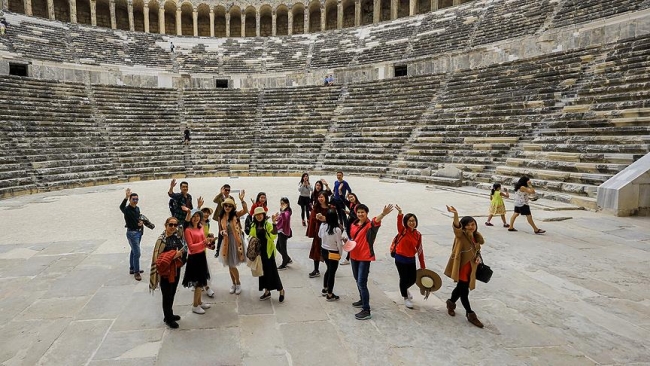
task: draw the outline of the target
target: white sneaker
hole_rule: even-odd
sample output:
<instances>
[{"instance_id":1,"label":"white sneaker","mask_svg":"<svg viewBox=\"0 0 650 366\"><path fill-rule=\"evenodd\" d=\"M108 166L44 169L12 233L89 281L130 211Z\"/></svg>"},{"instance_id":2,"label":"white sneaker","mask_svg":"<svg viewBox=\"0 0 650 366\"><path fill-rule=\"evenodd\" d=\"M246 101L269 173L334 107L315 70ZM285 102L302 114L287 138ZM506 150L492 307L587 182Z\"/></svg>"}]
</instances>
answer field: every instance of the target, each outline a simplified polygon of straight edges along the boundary
<instances>
[{"instance_id":1,"label":"white sneaker","mask_svg":"<svg viewBox=\"0 0 650 366\"><path fill-rule=\"evenodd\" d=\"M241 290L241 285L236 285L235 290L235 294L239 295L241 293L242 289Z\"/></svg>"},{"instance_id":2,"label":"white sneaker","mask_svg":"<svg viewBox=\"0 0 650 366\"><path fill-rule=\"evenodd\" d=\"M407 290L407 296L410 301L411 299L412 301L413 297L409 290Z\"/></svg>"},{"instance_id":3,"label":"white sneaker","mask_svg":"<svg viewBox=\"0 0 650 366\"><path fill-rule=\"evenodd\" d=\"M350 263L350 261L348 260L344 260L340 262L340 265L349 265Z\"/></svg>"},{"instance_id":4,"label":"white sneaker","mask_svg":"<svg viewBox=\"0 0 650 366\"><path fill-rule=\"evenodd\" d=\"M213 298L215 294L215 292L210 288L209 287L206 291L206 295L211 298Z\"/></svg>"},{"instance_id":5,"label":"white sneaker","mask_svg":"<svg viewBox=\"0 0 650 366\"><path fill-rule=\"evenodd\" d=\"M236 290L236 285L232 285L229 291L230 294L234 294Z\"/></svg>"},{"instance_id":6,"label":"white sneaker","mask_svg":"<svg viewBox=\"0 0 650 366\"><path fill-rule=\"evenodd\" d=\"M197 307L192 307L192 312L196 313L197 314L205 314L205 310L200 306L195 306Z\"/></svg>"},{"instance_id":7,"label":"white sneaker","mask_svg":"<svg viewBox=\"0 0 650 366\"><path fill-rule=\"evenodd\" d=\"M405 306L410 309L413 309L413 304L411 300L409 298L405 298L404 301Z\"/></svg>"},{"instance_id":8,"label":"white sneaker","mask_svg":"<svg viewBox=\"0 0 650 366\"><path fill-rule=\"evenodd\" d=\"M202 309L207 309L211 308L211 305L206 303L201 303L200 306Z\"/></svg>"}]
</instances>

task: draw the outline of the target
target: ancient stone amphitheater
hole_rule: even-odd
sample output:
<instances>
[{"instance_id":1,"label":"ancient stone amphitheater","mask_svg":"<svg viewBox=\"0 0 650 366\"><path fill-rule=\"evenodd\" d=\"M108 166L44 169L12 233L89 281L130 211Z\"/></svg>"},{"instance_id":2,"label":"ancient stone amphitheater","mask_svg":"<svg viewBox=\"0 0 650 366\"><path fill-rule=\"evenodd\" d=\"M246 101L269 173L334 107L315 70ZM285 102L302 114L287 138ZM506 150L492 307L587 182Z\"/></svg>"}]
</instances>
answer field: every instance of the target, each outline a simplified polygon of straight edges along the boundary
<instances>
[{"instance_id":1,"label":"ancient stone amphitheater","mask_svg":"<svg viewBox=\"0 0 650 366\"><path fill-rule=\"evenodd\" d=\"M650 0L478 0L462 3L457 0L334 0L291 3L169 1L83 0L3 0L8 33L0 37L0 197L55 189L136 180L191 176L299 174L304 171L336 171L438 184L487 186L493 182L508 184L523 174L530 175L546 197L595 208L598 187L649 152L650 133ZM192 130L192 146L180 144L185 126ZM333 72L337 85L323 88L323 77Z\"/></svg>"}]
</instances>

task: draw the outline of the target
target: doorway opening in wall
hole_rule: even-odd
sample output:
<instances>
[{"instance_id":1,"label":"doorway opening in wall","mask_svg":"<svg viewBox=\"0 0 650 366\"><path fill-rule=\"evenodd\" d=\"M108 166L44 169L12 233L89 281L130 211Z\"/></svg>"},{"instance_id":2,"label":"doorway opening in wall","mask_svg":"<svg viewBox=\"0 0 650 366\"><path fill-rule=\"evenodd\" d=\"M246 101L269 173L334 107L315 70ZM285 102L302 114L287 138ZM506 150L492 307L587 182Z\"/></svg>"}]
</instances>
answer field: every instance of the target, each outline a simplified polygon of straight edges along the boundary
<instances>
[{"instance_id":1,"label":"doorway opening in wall","mask_svg":"<svg viewBox=\"0 0 650 366\"><path fill-rule=\"evenodd\" d=\"M229 82L229 80L227 79L216 79L216 88L228 88Z\"/></svg>"},{"instance_id":2,"label":"doorway opening in wall","mask_svg":"<svg viewBox=\"0 0 650 366\"><path fill-rule=\"evenodd\" d=\"M401 77L406 76L408 75L407 70L407 65L396 65L394 68L394 76L397 77Z\"/></svg>"},{"instance_id":3,"label":"doorway opening in wall","mask_svg":"<svg viewBox=\"0 0 650 366\"><path fill-rule=\"evenodd\" d=\"M9 66L9 74L11 75L27 77L28 75L28 65L24 64L10 63Z\"/></svg>"}]
</instances>

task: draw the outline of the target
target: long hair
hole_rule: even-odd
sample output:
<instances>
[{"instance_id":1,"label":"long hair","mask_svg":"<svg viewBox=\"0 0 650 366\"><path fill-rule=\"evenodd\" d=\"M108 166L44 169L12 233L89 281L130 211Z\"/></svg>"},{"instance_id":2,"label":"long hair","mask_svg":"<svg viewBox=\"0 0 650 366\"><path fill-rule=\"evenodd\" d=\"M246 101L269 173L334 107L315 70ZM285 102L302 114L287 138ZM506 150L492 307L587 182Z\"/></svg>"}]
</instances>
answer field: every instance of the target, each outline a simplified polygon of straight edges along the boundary
<instances>
[{"instance_id":1,"label":"long hair","mask_svg":"<svg viewBox=\"0 0 650 366\"><path fill-rule=\"evenodd\" d=\"M325 201L325 205L329 205L329 195L328 195L323 192L319 192L317 196L315 197L317 198L321 196L322 195L324 197Z\"/></svg>"},{"instance_id":2,"label":"long hair","mask_svg":"<svg viewBox=\"0 0 650 366\"><path fill-rule=\"evenodd\" d=\"M287 211L292 212L289 199L286 197L282 197L280 200L281 202L286 204L287 206L287 208L283 211Z\"/></svg>"},{"instance_id":3,"label":"long hair","mask_svg":"<svg viewBox=\"0 0 650 366\"><path fill-rule=\"evenodd\" d=\"M233 207L228 214L228 221L232 220L235 216L236 218L236 207L233 206ZM222 209L220 214L219 217L220 222L221 220L226 213L226 209Z\"/></svg>"},{"instance_id":4,"label":"long hair","mask_svg":"<svg viewBox=\"0 0 650 366\"><path fill-rule=\"evenodd\" d=\"M501 184L499 183L494 183L492 189L491 188L491 192L490 196L493 196L495 192L495 191L500 190L501 186Z\"/></svg>"},{"instance_id":5,"label":"long hair","mask_svg":"<svg viewBox=\"0 0 650 366\"><path fill-rule=\"evenodd\" d=\"M197 211L191 215L190 220L190 227L194 228L192 221L194 216L198 214L200 219L196 227L197 228L202 228L203 217L203 213L201 211Z\"/></svg>"},{"instance_id":6,"label":"long hair","mask_svg":"<svg viewBox=\"0 0 650 366\"><path fill-rule=\"evenodd\" d=\"M476 229L473 233L473 237L475 241L478 240L478 226L476 221L473 217L469 216L463 216L460 221L461 228L464 232L466 226L472 222L474 222Z\"/></svg>"},{"instance_id":7,"label":"long hair","mask_svg":"<svg viewBox=\"0 0 650 366\"><path fill-rule=\"evenodd\" d=\"M351 195L355 197L355 207L357 204L361 204L361 203L359 199L355 193L349 192L348 195Z\"/></svg>"},{"instance_id":8,"label":"long hair","mask_svg":"<svg viewBox=\"0 0 650 366\"><path fill-rule=\"evenodd\" d=\"M305 179L306 176L307 178L309 174L307 173L303 173L301 177L300 183L298 184L302 185L304 183Z\"/></svg>"},{"instance_id":9,"label":"long hair","mask_svg":"<svg viewBox=\"0 0 650 366\"><path fill-rule=\"evenodd\" d=\"M515 184L514 187L515 192L520 191L518 190L522 187L528 186L527 185L530 180L530 178L526 176L522 176Z\"/></svg>"},{"instance_id":10,"label":"long hair","mask_svg":"<svg viewBox=\"0 0 650 366\"><path fill-rule=\"evenodd\" d=\"M333 209L329 209L326 214L326 222L328 226L328 230L327 231L328 235L333 235L334 233L335 228L338 228L338 224L339 224L337 211Z\"/></svg>"},{"instance_id":11,"label":"long hair","mask_svg":"<svg viewBox=\"0 0 650 366\"><path fill-rule=\"evenodd\" d=\"M255 202L255 203L259 203L260 201L260 197L263 196L267 196L265 192L259 192L257 195ZM268 199L267 199L262 206L265 207L267 207Z\"/></svg>"},{"instance_id":12,"label":"long hair","mask_svg":"<svg viewBox=\"0 0 650 366\"><path fill-rule=\"evenodd\" d=\"M319 194L324 190L322 182L319 180L314 183L314 188L312 192L312 198L311 196L312 201L316 201L318 197ZM319 187L321 188L316 188Z\"/></svg>"}]
</instances>

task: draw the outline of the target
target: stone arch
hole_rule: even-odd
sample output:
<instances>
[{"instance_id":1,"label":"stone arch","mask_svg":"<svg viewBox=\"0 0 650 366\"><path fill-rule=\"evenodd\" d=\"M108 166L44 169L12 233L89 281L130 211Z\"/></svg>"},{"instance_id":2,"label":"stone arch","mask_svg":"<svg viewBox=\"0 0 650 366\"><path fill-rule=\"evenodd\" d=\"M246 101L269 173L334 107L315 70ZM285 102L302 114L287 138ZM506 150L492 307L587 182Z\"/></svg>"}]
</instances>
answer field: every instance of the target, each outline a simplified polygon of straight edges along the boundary
<instances>
[{"instance_id":1,"label":"stone arch","mask_svg":"<svg viewBox=\"0 0 650 366\"><path fill-rule=\"evenodd\" d=\"M215 6L214 11L214 31L215 37L227 37L226 28L226 10L224 6Z\"/></svg>"},{"instance_id":2,"label":"stone arch","mask_svg":"<svg viewBox=\"0 0 650 366\"><path fill-rule=\"evenodd\" d=\"M151 0L149 3L149 32L152 33L159 33L159 12L160 6L157 0Z\"/></svg>"},{"instance_id":3,"label":"stone arch","mask_svg":"<svg viewBox=\"0 0 650 366\"><path fill-rule=\"evenodd\" d=\"M254 37L257 35L256 30L257 25L256 24L257 20L256 18L257 10L252 6L248 6L245 10L245 37Z\"/></svg>"},{"instance_id":4,"label":"stone arch","mask_svg":"<svg viewBox=\"0 0 650 366\"><path fill-rule=\"evenodd\" d=\"M337 17L338 19L337 12L338 8L337 7L337 0L325 0L325 30L332 30L337 29Z\"/></svg>"},{"instance_id":5,"label":"stone arch","mask_svg":"<svg viewBox=\"0 0 650 366\"><path fill-rule=\"evenodd\" d=\"M292 34L304 34L305 32L304 25L304 21L305 7L303 3L297 3L292 6L291 10L292 16Z\"/></svg>"},{"instance_id":6,"label":"stone arch","mask_svg":"<svg viewBox=\"0 0 650 366\"><path fill-rule=\"evenodd\" d=\"M164 18L165 34L174 35L176 34L176 14L177 6L174 1L169 0L164 3Z\"/></svg>"},{"instance_id":7,"label":"stone arch","mask_svg":"<svg viewBox=\"0 0 650 366\"><path fill-rule=\"evenodd\" d=\"M47 9L47 0L32 0L32 15L36 17L47 18L49 17Z\"/></svg>"},{"instance_id":8,"label":"stone arch","mask_svg":"<svg viewBox=\"0 0 650 366\"><path fill-rule=\"evenodd\" d=\"M272 26L272 13L273 11L270 5L266 4L260 8L260 36L265 37L272 36L273 29Z\"/></svg>"},{"instance_id":9,"label":"stone arch","mask_svg":"<svg viewBox=\"0 0 650 366\"><path fill-rule=\"evenodd\" d=\"M144 0L133 0L132 5L133 3L133 12L134 30L140 32L145 32L144 21Z\"/></svg>"},{"instance_id":10,"label":"stone arch","mask_svg":"<svg viewBox=\"0 0 650 366\"><path fill-rule=\"evenodd\" d=\"M374 1L372 0L361 0L361 25L365 25L372 24L374 20Z\"/></svg>"},{"instance_id":11,"label":"stone arch","mask_svg":"<svg viewBox=\"0 0 650 366\"><path fill-rule=\"evenodd\" d=\"M70 9L68 0L54 0L54 6L55 20L61 21L64 22L70 22Z\"/></svg>"},{"instance_id":12,"label":"stone arch","mask_svg":"<svg viewBox=\"0 0 650 366\"><path fill-rule=\"evenodd\" d=\"M439 0L439 9L445 8L453 6L453 0Z\"/></svg>"},{"instance_id":13,"label":"stone arch","mask_svg":"<svg viewBox=\"0 0 650 366\"><path fill-rule=\"evenodd\" d=\"M88 0L75 0L76 9L76 13L77 23L82 24L90 25L92 21L91 22L91 17L90 4Z\"/></svg>"},{"instance_id":14,"label":"stone arch","mask_svg":"<svg viewBox=\"0 0 650 366\"><path fill-rule=\"evenodd\" d=\"M229 11L230 15L230 37L241 37L241 13L242 15L241 9L237 6L232 6Z\"/></svg>"},{"instance_id":15,"label":"stone arch","mask_svg":"<svg viewBox=\"0 0 650 366\"><path fill-rule=\"evenodd\" d=\"M115 8L116 28L123 30L129 30L129 23L128 6L126 0L115 0Z\"/></svg>"},{"instance_id":16,"label":"stone arch","mask_svg":"<svg viewBox=\"0 0 650 366\"><path fill-rule=\"evenodd\" d=\"M96 0L96 24L100 27L111 28L111 24L110 9L109 0Z\"/></svg>"},{"instance_id":17,"label":"stone arch","mask_svg":"<svg viewBox=\"0 0 650 366\"><path fill-rule=\"evenodd\" d=\"M391 0L380 0L380 21L386 21L391 20Z\"/></svg>"},{"instance_id":18,"label":"stone arch","mask_svg":"<svg viewBox=\"0 0 650 366\"><path fill-rule=\"evenodd\" d=\"M9 0L8 6L8 10L12 12L17 13L23 14L25 13L24 2L21 0Z\"/></svg>"},{"instance_id":19,"label":"stone arch","mask_svg":"<svg viewBox=\"0 0 650 366\"><path fill-rule=\"evenodd\" d=\"M211 35L210 26L210 6L202 2L197 8L197 20L198 36L203 36L208 37Z\"/></svg>"},{"instance_id":20,"label":"stone arch","mask_svg":"<svg viewBox=\"0 0 650 366\"><path fill-rule=\"evenodd\" d=\"M276 9L276 35L281 36L288 35L288 14L289 10L286 5L279 5Z\"/></svg>"},{"instance_id":21,"label":"stone arch","mask_svg":"<svg viewBox=\"0 0 650 366\"><path fill-rule=\"evenodd\" d=\"M183 2L181 6L181 35L188 36L194 36L193 25L193 5L188 2Z\"/></svg>"},{"instance_id":22,"label":"stone arch","mask_svg":"<svg viewBox=\"0 0 650 366\"><path fill-rule=\"evenodd\" d=\"M343 0L342 4L343 18L342 27L344 28L355 27L355 0Z\"/></svg>"},{"instance_id":23,"label":"stone arch","mask_svg":"<svg viewBox=\"0 0 650 366\"><path fill-rule=\"evenodd\" d=\"M321 32L321 8L319 0L313 0L309 5L309 26L308 33Z\"/></svg>"},{"instance_id":24,"label":"stone arch","mask_svg":"<svg viewBox=\"0 0 650 366\"><path fill-rule=\"evenodd\" d=\"M423 14L427 13L431 11L431 1L429 0L418 0L418 2L416 12L418 14Z\"/></svg>"},{"instance_id":25,"label":"stone arch","mask_svg":"<svg viewBox=\"0 0 650 366\"><path fill-rule=\"evenodd\" d=\"M398 0L398 13L397 11L398 18L405 17L409 16L410 12L410 1L408 0Z\"/></svg>"}]
</instances>

